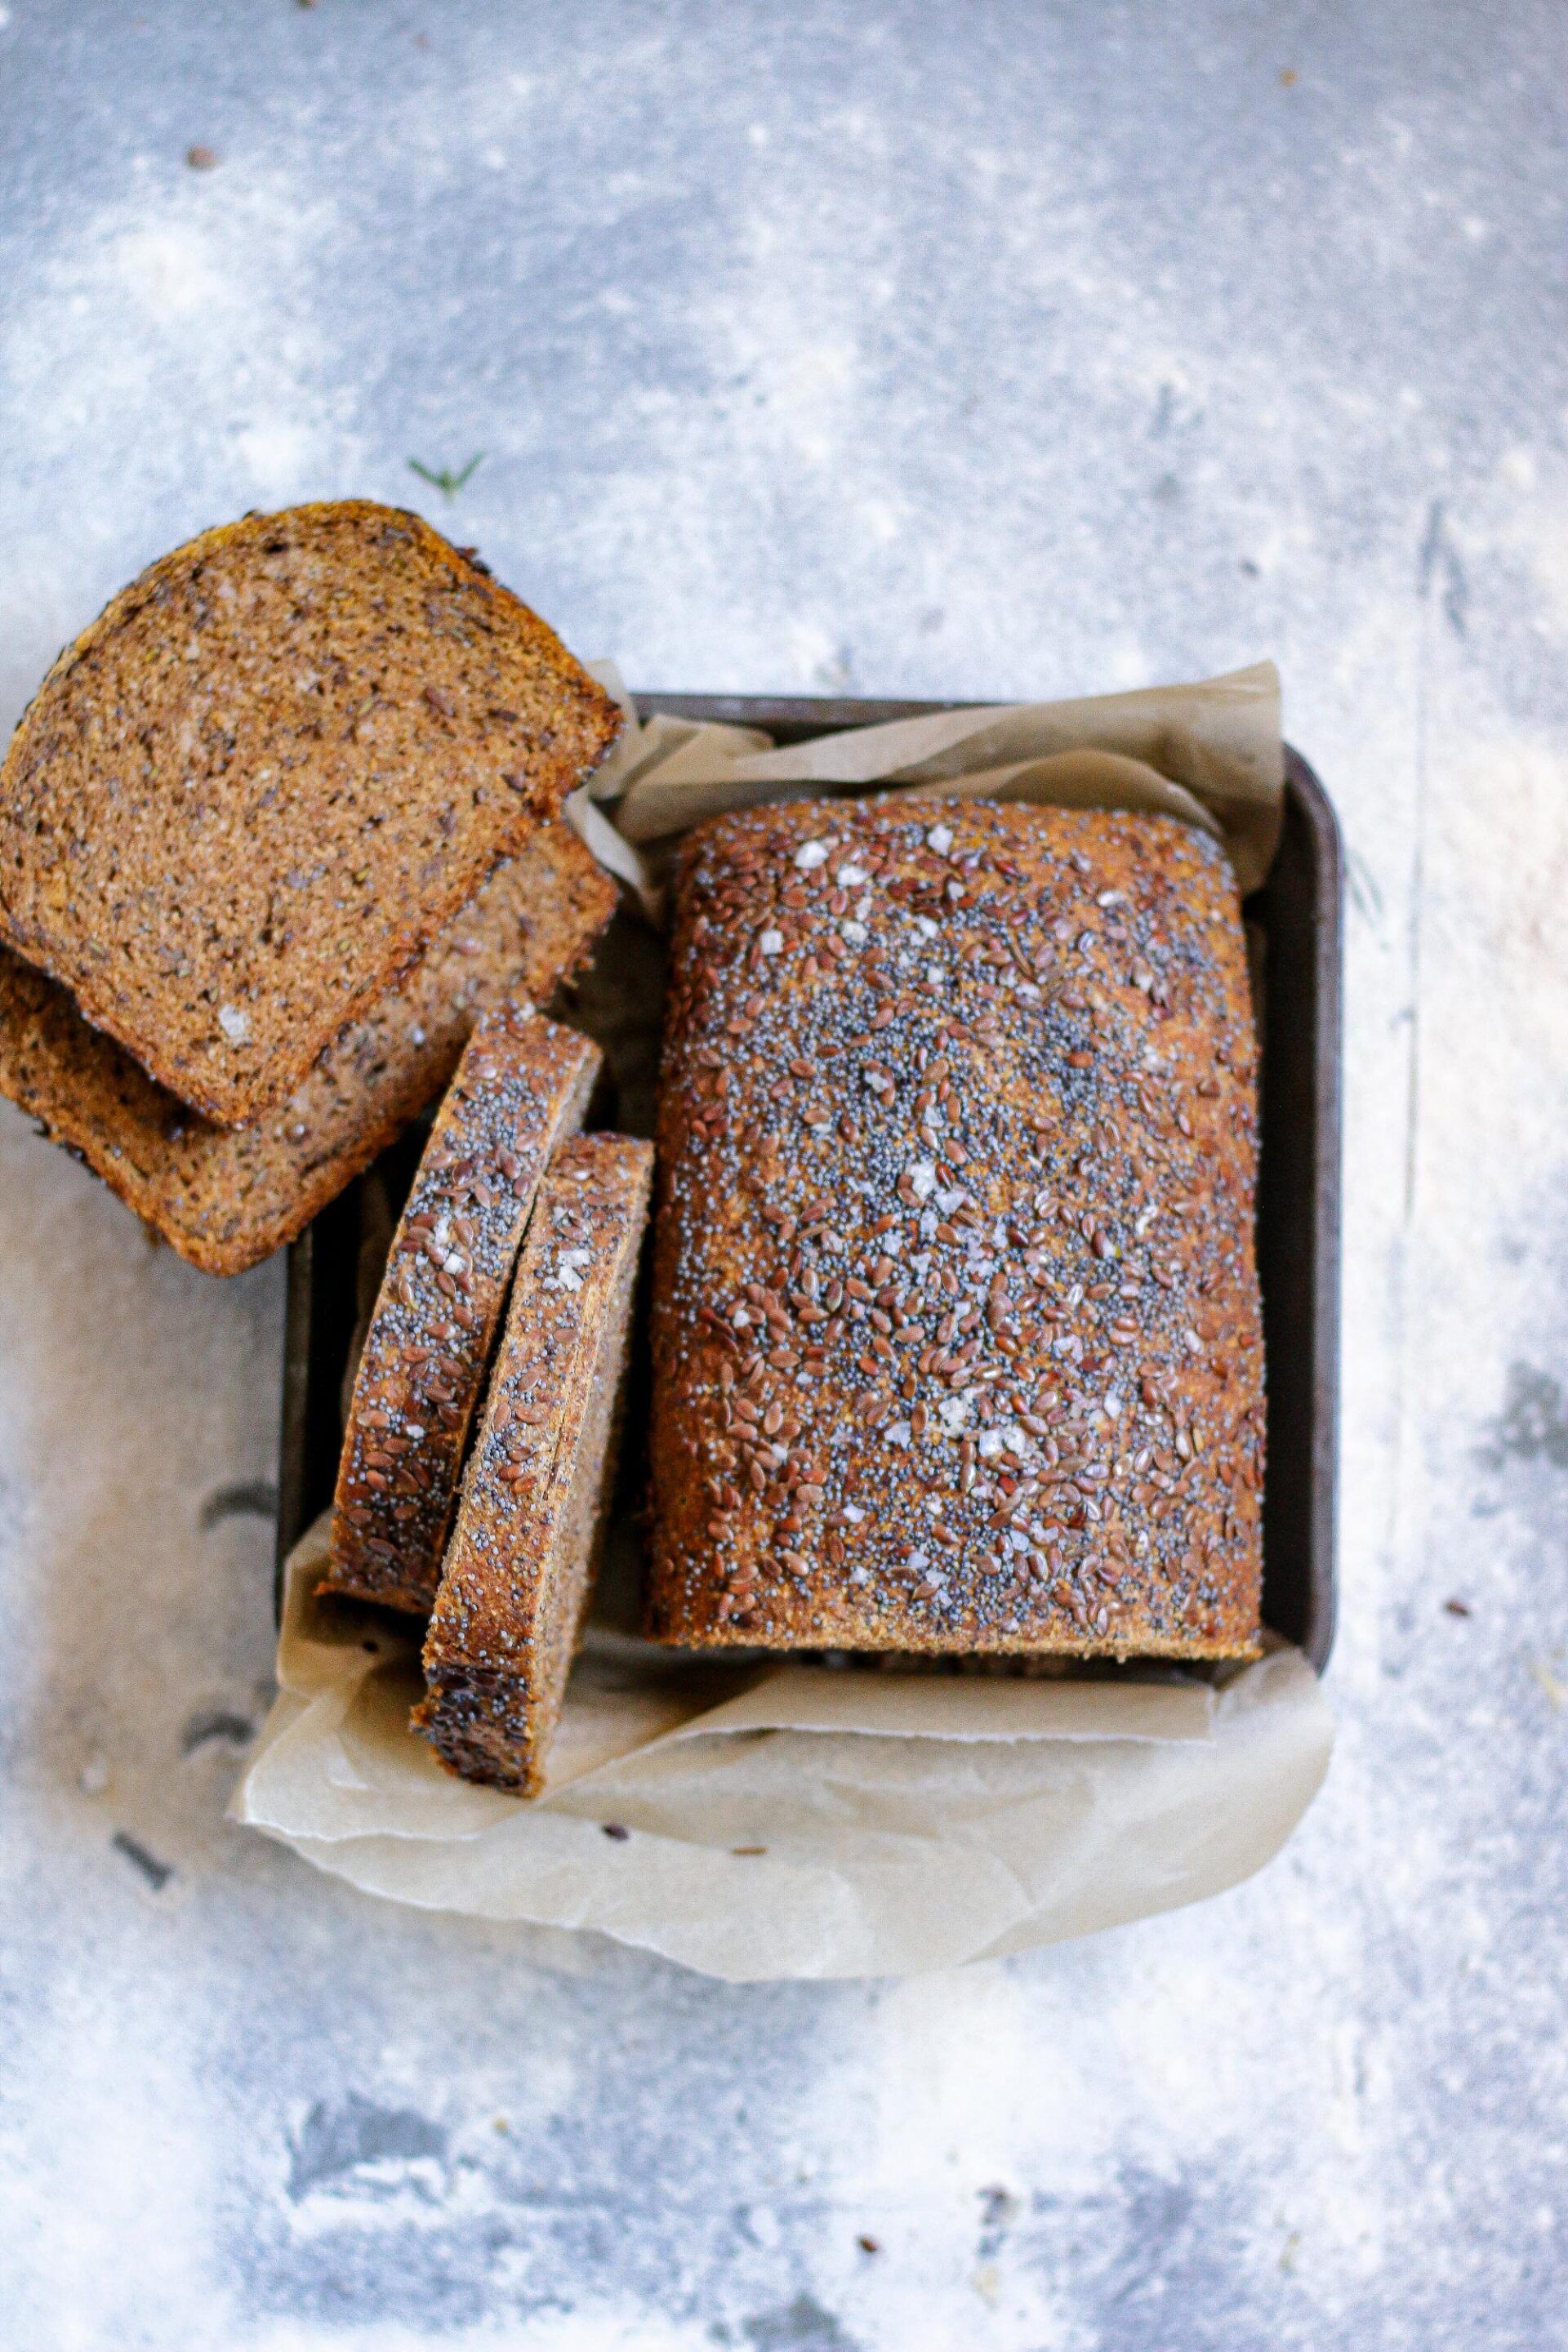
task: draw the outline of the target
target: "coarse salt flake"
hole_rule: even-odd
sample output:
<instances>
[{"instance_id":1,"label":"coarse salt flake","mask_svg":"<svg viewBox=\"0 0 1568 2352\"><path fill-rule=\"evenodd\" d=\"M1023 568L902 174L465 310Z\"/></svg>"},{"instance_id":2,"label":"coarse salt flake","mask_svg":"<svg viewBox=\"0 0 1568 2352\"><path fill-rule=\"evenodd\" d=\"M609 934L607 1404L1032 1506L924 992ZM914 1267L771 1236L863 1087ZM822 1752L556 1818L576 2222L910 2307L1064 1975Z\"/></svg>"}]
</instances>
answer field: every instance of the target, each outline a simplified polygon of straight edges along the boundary
<instances>
[{"instance_id":1,"label":"coarse salt flake","mask_svg":"<svg viewBox=\"0 0 1568 2352\"><path fill-rule=\"evenodd\" d=\"M231 1044L246 1043L250 1034L250 1023L248 1015L238 1007L226 1004L217 1008L217 1024Z\"/></svg>"},{"instance_id":2,"label":"coarse salt flake","mask_svg":"<svg viewBox=\"0 0 1568 2352\"><path fill-rule=\"evenodd\" d=\"M952 829L944 824L940 824L930 829L926 836L928 846L940 855L944 855L952 848L953 838Z\"/></svg>"},{"instance_id":3,"label":"coarse salt flake","mask_svg":"<svg viewBox=\"0 0 1568 2352\"><path fill-rule=\"evenodd\" d=\"M818 838L803 843L795 854L794 862L797 868L809 871L819 867L825 864L828 854L826 843Z\"/></svg>"},{"instance_id":4,"label":"coarse salt flake","mask_svg":"<svg viewBox=\"0 0 1568 2352\"><path fill-rule=\"evenodd\" d=\"M763 930L758 942L760 951L765 956L774 956L781 952L784 945L783 933L774 927Z\"/></svg>"}]
</instances>

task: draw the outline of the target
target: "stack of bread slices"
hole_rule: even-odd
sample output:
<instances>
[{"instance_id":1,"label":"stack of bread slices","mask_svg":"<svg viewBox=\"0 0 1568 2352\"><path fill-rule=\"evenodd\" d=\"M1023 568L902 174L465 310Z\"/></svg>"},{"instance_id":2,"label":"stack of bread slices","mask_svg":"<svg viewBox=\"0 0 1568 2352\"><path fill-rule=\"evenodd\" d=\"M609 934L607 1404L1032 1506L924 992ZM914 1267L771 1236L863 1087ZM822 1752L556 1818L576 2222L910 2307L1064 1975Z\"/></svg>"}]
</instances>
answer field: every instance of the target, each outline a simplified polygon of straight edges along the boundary
<instances>
[{"instance_id":1,"label":"stack of bread slices","mask_svg":"<svg viewBox=\"0 0 1568 2352\"><path fill-rule=\"evenodd\" d=\"M651 1146L615 1136L577 1136L600 1060L592 1044L537 1011L586 959L615 908L616 889L560 813L566 795L613 744L621 710L533 612L416 515L359 500L256 515L208 532L150 567L58 659L17 728L0 772L0 1090L99 1173L156 1234L204 1271L237 1274L285 1244L444 1092L363 1349L348 1430L330 1582L340 1591L432 1613L424 1731L453 1769L520 1790L534 1790L592 1584L651 1172Z\"/></svg>"},{"instance_id":2,"label":"stack of bread slices","mask_svg":"<svg viewBox=\"0 0 1568 2352\"><path fill-rule=\"evenodd\" d=\"M347 500L247 517L184 545L133 581L56 663L21 720L0 773L0 1090L94 1169L160 1236L196 1265L219 1275L243 1271L291 1238L442 1091L482 1007L520 995L543 1003L586 956L615 908L614 887L559 814L566 793L605 755L620 725L619 709L533 613L415 514Z\"/></svg>"}]
</instances>

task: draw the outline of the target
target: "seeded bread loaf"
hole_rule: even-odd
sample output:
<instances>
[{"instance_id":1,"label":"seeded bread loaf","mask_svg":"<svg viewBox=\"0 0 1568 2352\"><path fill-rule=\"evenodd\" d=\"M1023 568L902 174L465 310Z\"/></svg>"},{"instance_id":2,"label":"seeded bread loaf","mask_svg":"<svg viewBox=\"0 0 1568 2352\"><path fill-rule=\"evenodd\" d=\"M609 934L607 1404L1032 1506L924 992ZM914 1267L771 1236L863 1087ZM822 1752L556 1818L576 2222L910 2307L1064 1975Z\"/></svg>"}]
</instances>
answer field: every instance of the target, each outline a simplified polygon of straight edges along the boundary
<instances>
[{"instance_id":1,"label":"seeded bread loaf","mask_svg":"<svg viewBox=\"0 0 1568 2352\"><path fill-rule=\"evenodd\" d=\"M652 1146L625 1138L595 1134L567 1142L548 1172L539 1196L426 1643L424 1663L428 1696L413 1720L449 1768L466 1778L533 1795L543 1786L545 1754L560 1714L569 1669L588 1607L611 1486L637 1271L652 1172Z\"/></svg>"},{"instance_id":2,"label":"seeded bread loaf","mask_svg":"<svg viewBox=\"0 0 1568 2352\"><path fill-rule=\"evenodd\" d=\"M285 1102L342 1026L384 995L506 854L515 853L616 736L619 709L530 610L415 515L357 500L254 515L201 536L141 574L57 661L19 725L0 772L0 940L70 991L86 1019L119 1040L161 1084L220 1124L237 1125Z\"/></svg>"},{"instance_id":3,"label":"seeded bread loaf","mask_svg":"<svg viewBox=\"0 0 1568 2352\"><path fill-rule=\"evenodd\" d=\"M544 1169L559 1145L580 1124L602 1057L590 1042L517 1003L488 1011L476 1026L437 1118L395 1239L354 1381L334 1504L330 1570L321 1588L418 1612L429 1612L457 1501L470 1424L479 1405L519 1251Z\"/></svg>"},{"instance_id":4,"label":"seeded bread loaf","mask_svg":"<svg viewBox=\"0 0 1568 2352\"><path fill-rule=\"evenodd\" d=\"M447 1085L478 1014L488 1003L521 996L544 1003L587 956L616 908L616 887L565 822L542 824L515 859L504 862L435 942L407 982L340 1034L284 1107L240 1130L215 1126L156 1085L118 1045L82 1020L67 991L0 949L0 1093L34 1116L45 1131L92 1168L147 1224L198 1268L226 1276L246 1270L293 1238Z\"/></svg>"},{"instance_id":5,"label":"seeded bread loaf","mask_svg":"<svg viewBox=\"0 0 1568 2352\"><path fill-rule=\"evenodd\" d=\"M663 1642L872 1650L1236 1656L1258 1637L1264 1363L1253 1245L1256 1055L1239 905L1224 852L1178 820L978 803L884 801L759 809L700 826L682 852L665 1041L653 1297L655 1528L648 1630Z\"/></svg>"}]
</instances>

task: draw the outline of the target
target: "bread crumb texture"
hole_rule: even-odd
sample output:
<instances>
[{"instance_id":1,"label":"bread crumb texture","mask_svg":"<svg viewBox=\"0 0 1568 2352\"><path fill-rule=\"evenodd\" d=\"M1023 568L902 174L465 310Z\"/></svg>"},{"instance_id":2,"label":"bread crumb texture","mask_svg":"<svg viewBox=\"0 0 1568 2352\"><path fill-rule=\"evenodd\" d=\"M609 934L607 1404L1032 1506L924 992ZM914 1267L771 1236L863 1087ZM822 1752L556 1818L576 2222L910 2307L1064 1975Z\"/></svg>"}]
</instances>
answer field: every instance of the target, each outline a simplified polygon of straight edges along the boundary
<instances>
[{"instance_id":1,"label":"bread crumb texture","mask_svg":"<svg viewBox=\"0 0 1568 2352\"><path fill-rule=\"evenodd\" d=\"M655 1530L647 1626L667 1643L877 1650L1225 1657L1252 1653L1258 1638L1264 1440L1263 1346L1252 1237L1257 1156L1256 1056L1240 911L1226 856L1205 835L1172 819L973 803L799 803L719 818L692 834L680 862L661 1099L653 1291Z\"/></svg>"},{"instance_id":2,"label":"bread crumb texture","mask_svg":"<svg viewBox=\"0 0 1568 2352\"><path fill-rule=\"evenodd\" d=\"M285 1101L344 1023L372 1004L608 747L621 724L617 708L534 614L416 515L359 500L251 515L202 536L151 566L57 660L18 727L0 772L0 939L70 991L87 1019L121 1043L163 1086L219 1123L237 1125Z\"/></svg>"},{"instance_id":3,"label":"bread crumb texture","mask_svg":"<svg viewBox=\"0 0 1568 2352\"><path fill-rule=\"evenodd\" d=\"M89 1165L156 1233L191 1263L214 1275L239 1274L295 1237L447 1085L480 1011L507 997L546 1003L588 956L616 908L616 888L566 822L543 823L514 859L504 861L436 940L409 979L333 1039L293 1097L245 1129L220 1128L156 1084L123 1049L83 1020L65 989L0 949L0 1093L34 1116L46 1134Z\"/></svg>"}]
</instances>

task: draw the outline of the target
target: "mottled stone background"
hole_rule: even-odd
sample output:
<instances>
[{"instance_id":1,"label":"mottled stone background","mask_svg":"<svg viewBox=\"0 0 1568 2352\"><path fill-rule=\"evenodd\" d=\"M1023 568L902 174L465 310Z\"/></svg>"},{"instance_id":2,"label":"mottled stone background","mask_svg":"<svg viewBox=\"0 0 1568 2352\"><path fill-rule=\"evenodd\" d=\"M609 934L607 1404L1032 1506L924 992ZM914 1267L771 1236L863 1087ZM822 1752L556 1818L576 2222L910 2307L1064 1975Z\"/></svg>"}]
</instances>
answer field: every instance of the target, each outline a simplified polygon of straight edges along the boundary
<instances>
[{"instance_id":1,"label":"mottled stone background","mask_svg":"<svg viewBox=\"0 0 1568 2352\"><path fill-rule=\"evenodd\" d=\"M508 1935L376 1906L223 1822L224 1800L269 1690L268 1575L282 1269L222 1286L157 1253L92 1181L0 1108L1 2341L34 2351L515 2344L540 2352L896 2352L1547 2347L1564 2333L1567 1365L1568 268L1564 211L1568 19L1552 0L1352 7L724 0L700 5L392 0L14 0L0 16L0 719L117 583L170 542L249 505L352 491L423 504L592 653L651 686L1000 697L1090 690L1279 659L1291 731L1328 780L1350 844L1342 1625L1330 1682L1342 1735L1328 1789L1287 1853L1256 1882L1201 1909L1012 1964L904 1986L726 1990L602 1944ZM454 500L413 477L483 455Z\"/></svg>"}]
</instances>

